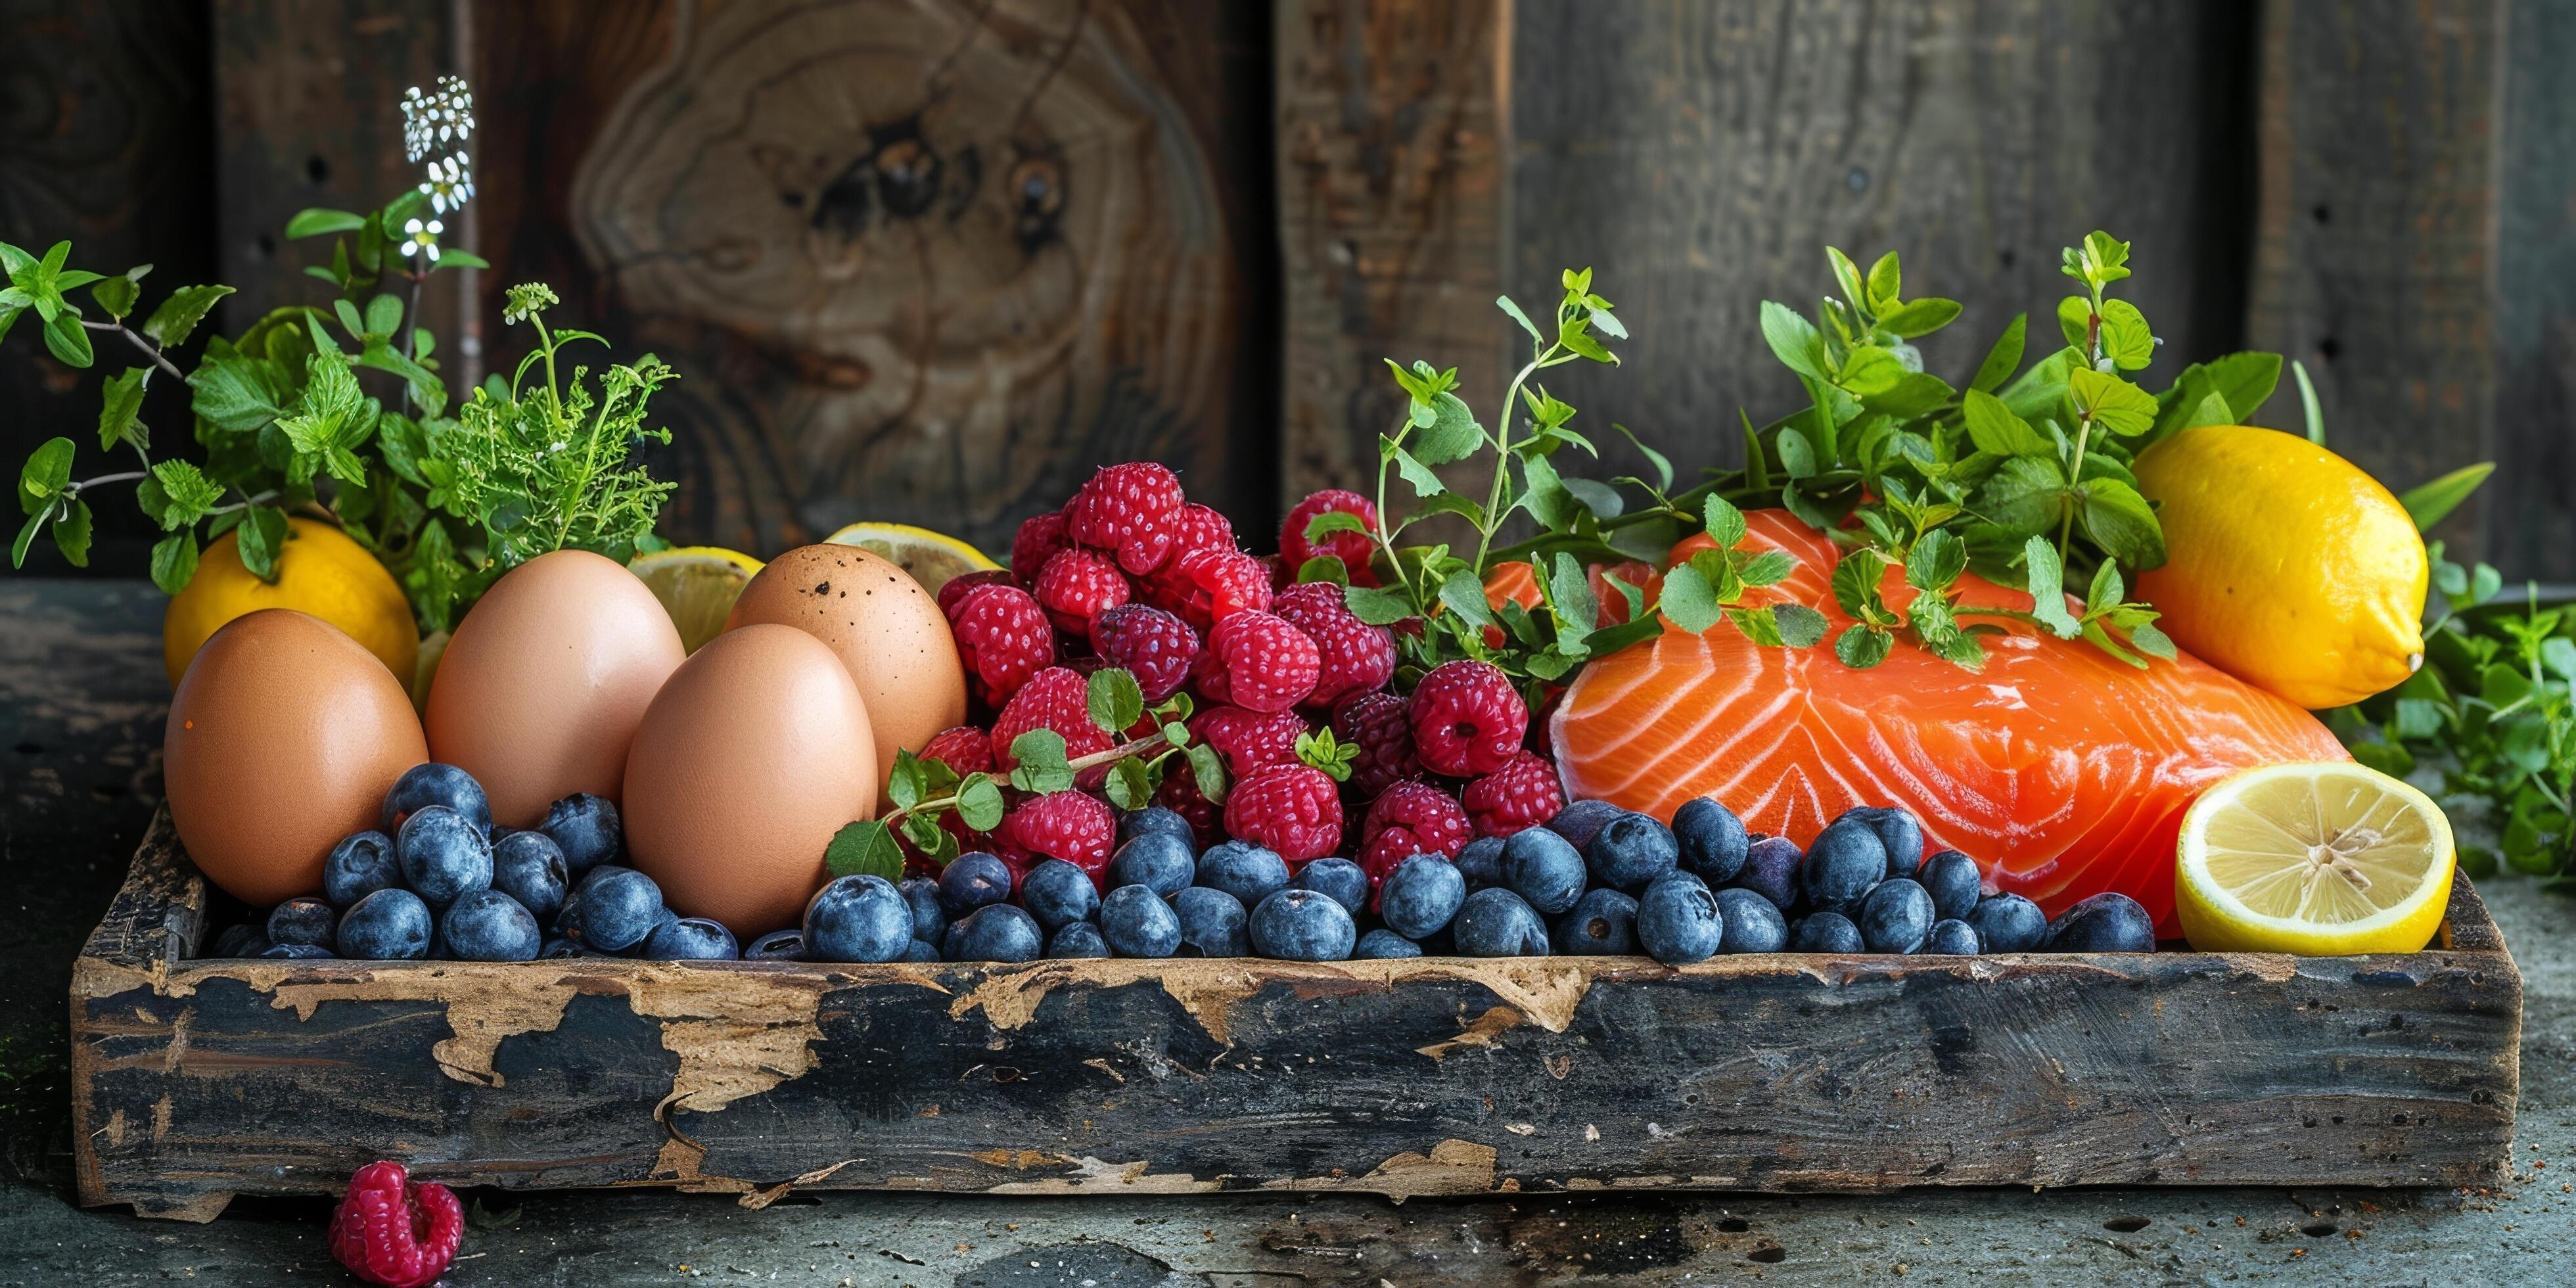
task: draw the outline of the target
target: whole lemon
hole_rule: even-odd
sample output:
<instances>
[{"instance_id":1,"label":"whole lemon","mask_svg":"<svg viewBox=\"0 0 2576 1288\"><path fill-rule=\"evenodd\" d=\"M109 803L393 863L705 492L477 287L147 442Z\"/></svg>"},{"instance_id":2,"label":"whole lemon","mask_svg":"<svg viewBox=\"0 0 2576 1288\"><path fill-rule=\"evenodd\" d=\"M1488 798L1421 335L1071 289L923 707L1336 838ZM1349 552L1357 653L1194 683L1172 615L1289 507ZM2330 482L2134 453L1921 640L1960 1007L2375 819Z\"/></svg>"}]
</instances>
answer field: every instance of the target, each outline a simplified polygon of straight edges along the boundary
<instances>
[{"instance_id":1,"label":"whole lemon","mask_svg":"<svg viewBox=\"0 0 2576 1288\"><path fill-rule=\"evenodd\" d=\"M205 549L193 578L168 604L164 625L165 665L174 687L206 638L231 620L262 608L288 608L311 614L347 633L407 685L414 675L420 639L410 605L400 585L376 558L339 529L323 522L290 516L287 537L276 558L276 583L263 582L245 567L238 552L238 532L228 532Z\"/></svg>"},{"instance_id":2,"label":"whole lemon","mask_svg":"<svg viewBox=\"0 0 2576 1288\"><path fill-rule=\"evenodd\" d=\"M2166 564L2139 577L2139 593L2163 615L2158 624L2182 647L2233 675L2313 711L2348 704L2396 686L2422 664L2421 614L2430 573L2424 544L2409 515L2387 489L2354 465L2297 435L2259 427L2207 426L2184 431L2144 452L2134 464L2140 490L2158 505L2168 552Z\"/></svg>"}]
</instances>

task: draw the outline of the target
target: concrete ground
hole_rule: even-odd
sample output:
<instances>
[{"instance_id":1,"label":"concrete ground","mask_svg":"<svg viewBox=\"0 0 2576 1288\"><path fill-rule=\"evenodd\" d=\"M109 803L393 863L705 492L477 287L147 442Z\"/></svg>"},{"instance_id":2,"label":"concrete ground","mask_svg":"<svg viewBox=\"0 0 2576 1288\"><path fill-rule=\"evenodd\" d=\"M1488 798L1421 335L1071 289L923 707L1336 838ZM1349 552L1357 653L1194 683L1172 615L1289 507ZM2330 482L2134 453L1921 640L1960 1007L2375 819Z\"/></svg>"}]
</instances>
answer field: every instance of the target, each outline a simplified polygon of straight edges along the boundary
<instances>
[{"instance_id":1,"label":"concrete ground","mask_svg":"<svg viewBox=\"0 0 2576 1288\"><path fill-rule=\"evenodd\" d=\"M1922 1192L1873 1199L1736 1195L1389 1202L1372 1198L997 1199L917 1195L799 1194L755 1214L724 1197L632 1191L469 1195L471 1226L448 1285L847 1284L1283 1287L1344 1284L2121 1283L2576 1284L2576 901L2509 876L2481 887L2526 975L2521 1109L2512 1182L2496 1192L2128 1189ZM140 583L16 581L0 584L0 1286L351 1283L323 1246L327 1201L240 1200L211 1226L174 1224L70 1206L65 997L70 961L107 902L155 804L166 687L159 660L159 595Z\"/></svg>"}]
</instances>

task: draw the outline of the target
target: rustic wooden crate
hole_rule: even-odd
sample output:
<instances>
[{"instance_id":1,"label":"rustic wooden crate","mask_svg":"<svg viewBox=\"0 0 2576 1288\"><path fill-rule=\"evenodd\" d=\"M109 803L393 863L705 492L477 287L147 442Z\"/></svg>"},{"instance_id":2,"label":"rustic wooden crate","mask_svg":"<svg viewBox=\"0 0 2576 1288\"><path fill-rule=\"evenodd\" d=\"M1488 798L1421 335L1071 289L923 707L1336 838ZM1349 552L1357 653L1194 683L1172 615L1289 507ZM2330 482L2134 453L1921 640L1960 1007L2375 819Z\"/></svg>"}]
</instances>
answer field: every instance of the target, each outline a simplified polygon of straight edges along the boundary
<instances>
[{"instance_id":1,"label":"rustic wooden crate","mask_svg":"<svg viewBox=\"0 0 2576 1288\"><path fill-rule=\"evenodd\" d=\"M517 964L187 959L205 933L206 890L163 815L76 967L70 995L80 1198L156 1216L211 1220L235 1193L335 1193L356 1166L386 1156L450 1184L543 1188L641 1185L735 1193L757 1208L796 1187L1036 1194L1147 1194L1249 1189L1425 1195L1666 1188L1870 1192L1920 1185L2279 1184L2367 1186L2484 1184L2504 1175L2517 1101L2521 979L2482 902L2462 879L2437 946L2419 954L2313 959L2247 953L1926 958L1768 954L1673 968L1627 957L1301 964L1225 959L853 966L569 959Z\"/></svg>"}]
</instances>

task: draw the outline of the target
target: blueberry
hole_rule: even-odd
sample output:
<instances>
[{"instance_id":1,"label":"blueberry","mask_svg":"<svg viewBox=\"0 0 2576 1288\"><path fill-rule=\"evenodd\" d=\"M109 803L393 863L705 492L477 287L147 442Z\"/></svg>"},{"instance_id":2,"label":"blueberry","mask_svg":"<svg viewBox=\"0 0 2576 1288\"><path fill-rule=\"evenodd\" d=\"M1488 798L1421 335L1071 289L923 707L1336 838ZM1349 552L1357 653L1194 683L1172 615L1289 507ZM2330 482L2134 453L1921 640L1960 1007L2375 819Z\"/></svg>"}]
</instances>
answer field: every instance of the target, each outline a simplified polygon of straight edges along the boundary
<instances>
[{"instance_id":1,"label":"blueberry","mask_svg":"<svg viewBox=\"0 0 2576 1288\"><path fill-rule=\"evenodd\" d=\"M1794 843L1780 837L1763 837L1750 841L1746 861L1741 870L1726 884L1755 892L1784 912L1795 904L1798 894L1798 878L1804 855Z\"/></svg>"},{"instance_id":2,"label":"blueberry","mask_svg":"<svg viewBox=\"0 0 2576 1288\"><path fill-rule=\"evenodd\" d=\"M391 838L380 831L363 831L340 840L326 859L323 875L323 896L334 906L344 910L375 891L400 887L403 881Z\"/></svg>"},{"instance_id":3,"label":"blueberry","mask_svg":"<svg viewBox=\"0 0 2576 1288\"><path fill-rule=\"evenodd\" d=\"M1066 860L1047 858L1032 866L1021 883L1020 903L1043 928L1050 931L1069 924L1089 920L1100 907L1100 893L1087 872Z\"/></svg>"},{"instance_id":4,"label":"blueberry","mask_svg":"<svg viewBox=\"0 0 2576 1288\"><path fill-rule=\"evenodd\" d=\"M1325 857L1312 860L1301 867L1292 878L1291 887L1323 893L1343 906L1345 910L1355 914L1363 908L1370 894L1370 883L1367 875L1357 863L1341 857Z\"/></svg>"},{"instance_id":5,"label":"blueberry","mask_svg":"<svg viewBox=\"0 0 2576 1288\"><path fill-rule=\"evenodd\" d=\"M1367 931L1358 938L1350 956L1356 960L1385 960L1418 958L1424 955L1422 947L1414 941L1387 929L1380 928Z\"/></svg>"},{"instance_id":6,"label":"blueberry","mask_svg":"<svg viewBox=\"0 0 2576 1288\"><path fill-rule=\"evenodd\" d=\"M1932 955L1976 955L1980 950L1981 941L1978 932L1965 921L1954 919L1936 921L1919 952Z\"/></svg>"},{"instance_id":7,"label":"blueberry","mask_svg":"<svg viewBox=\"0 0 2576 1288\"><path fill-rule=\"evenodd\" d=\"M1467 842L1453 859L1470 892L1504 885L1500 862L1506 843L1505 838L1497 836L1481 836Z\"/></svg>"},{"instance_id":8,"label":"blueberry","mask_svg":"<svg viewBox=\"0 0 2576 1288\"><path fill-rule=\"evenodd\" d=\"M1856 907L1869 890L1886 877L1888 858L1883 842L1865 822L1850 819L1827 826L1811 844L1800 870L1801 893L1808 908L1848 913Z\"/></svg>"},{"instance_id":9,"label":"blueberry","mask_svg":"<svg viewBox=\"0 0 2576 1288\"><path fill-rule=\"evenodd\" d=\"M1824 911L1809 914L1798 922L1791 937L1790 949L1795 952L1858 953L1866 950L1865 942L1857 926L1847 917L1840 913Z\"/></svg>"},{"instance_id":10,"label":"blueberry","mask_svg":"<svg viewBox=\"0 0 2576 1288\"><path fill-rule=\"evenodd\" d=\"M742 955L745 960L803 960L803 934L800 928L785 928L766 933L744 948Z\"/></svg>"},{"instance_id":11,"label":"blueberry","mask_svg":"<svg viewBox=\"0 0 2576 1288\"><path fill-rule=\"evenodd\" d=\"M1283 859L1276 852L1252 843L1228 840L1210 847L1198 857L1196 884L1221 890L1233 895L1249 909L1271 893L1287 885L1290 875Z\"/></svg>"},{"instance_id":12,"label":"blueberry","mask_svg":"<svg viewBox=\"0 0 2576 1288\"><path fill-rule=\"evenodd\" d=\"M1149 806L1124 814L1118 821L1116 837L1119 848L1123 848L1138 838L1149 835L1167 836L1179 842L1194 859L1196 852L1196 837L1187 820L1173 810L1160 806Z\"/></svg>"},{"instance_id":13,"label":"blueberry","mask_svg":"<svg viewBox=\"0 0 2576 1288\"><path fill-rule=\"evenodd\" d=\"M1055 930L1049 941L1046 956L1052 959L1093 959L1108 958L1111 954L1099 927L1087 920L1065 924Z\"/></svg>"},{"instance_id":14,"label":"blueberry","mask_svg":"<svg viewBox=\"0 0 2576 1288\"><path fill-rule=\"evenodd\" d=\"M1402 861L1386 877L1379 890L1379 912L1388 930L1416 941L1451 923L1469 894L1464 877L1456 865L1435 854L1417 854Z\"/></svg>"},{"instance_id":15,"label":"blueberry","mask_svg":"<svg viewBox=\"0 0 2576 1288\"><path fill-rule=\"evenodd\" d=\"M493 871L492 850L482 831L459 812L442 805L426 805L410 812L396 834L396 856L407 885L434 909L442 909L464 893L490 887Z\"/></svg>"},{"instance_id":16,"label":"blueberry","mask_svg":"<svg viewBox=\"0 0 2576 1288\"><path fill-rule=\"evenodd\" d=\"M1192 885L1196 878L1197 862L1190 840L1157 830L1141 833L1121 845L1111 859L1106 880L1111 889L1130 884L1145 884L1167 898ZM1151 811L1138 811L1131 819L1147 812L1157 812L1179 818L1157 806Z\"/></svg>"},{"instance_id":17,"label":"blueberry","mask_svg":"<svg viewBox=\"0 0 2576 1288\"><path fill-rule=\"evenodd\" d=\"M562 907L567 893L569 870L560 846L542 831L517 831L494 843L492 887L510 895L542 922L553 917Z\"/></svg>"},{"instance_id":18,"label":"blueberry","mask_svg":"<svg viewBox=\"0 0 2576 1288\"><path fill-rule=\"evenodd\" d=\"M1553 915L1568 911L1584 892L1589 874L1583 857L1573 844L1551 829L1530 827L1512 835L1507 841L1499 863L1505 886L1537 913Z\"/></svg>"},{"instance_id":19,"label":"blueberry","mask_svg":"<svg viewBox=\"0 0 2576 1288\"><path fill-rule=\"evenodd\" d=\"M272 944L255 955L262 958L283 959L333 959L336 955L332 950L317 945L301 944Z\"/></svg>"},{"instance_id":20,"label":"blueberry","mask_svg":"<svg viewBox=\"0 0 2576 1288\"><path fill-rule=\"evenodd\" d=\"M1578 800L1569 804L1544 825L1580 849L1587 847L1601 828L1611 820L1626 811L1610 802L1599 800Z\"/></svg>"},{"instance_id":21,"label":"blueberry","mask_svg":"<svg viewBox=\"0 0 2576 1288\"><path fill-rule=\"evenodd\" d=\"M1964 919L1979 901L1981 877L1977 863L1970 857L1956 850L1943 850L1924 860L1916 877L1932 897L1937 918L1945 919Z\"/></svg>"},{"instance_id":22,"label":"blueberry","mask_svg":"<svg viewBox=\"0 0 2576 1288\"><path fill-rule=\"evenodd\" d=\"M1043 950L1043 936L1039 926L1023 909L1007 904L990 904L975 910L952 926L939 950L942 958L955 961L1024 962L1039 959Z\"/></svg>"},{"instance_id":23,"label":"blueberry","mask_svg":"<svg viewBox=\"0 0 2576 1288\"><path fill-rule=\"evenodd\" d=\"M1744 866L1751 841L1740 818L1714 798L1700 797L1684 803L1674 815L1671 828L1679 848L1679 865L1715 886L1734 879Z\"/></svg>"},{"instance_id":24,"label":"blueberry","mask_svg":"<svg viewBox=\"0 0 2576 1288\"><path fill-rule=\"evenodd\" d=\"M1789 936L1785 918L1776 905L1756 891L1740 887L1729 887L1713 892L1723 921L1723 932L1719 952L1729 954L1781 952L1787 947Z\"/></svg>"},{"instance_id":25,"label":"blueberry","mask_svg":"<svg viewBox=\"0 0 2576 1288\"><path fill-rule=\"evenodd\" d=\"M1287 888L1272 893L1251 911L1248 927L1255 953L1266 958L1297 961L1336 961L1348 959L1357 938L1357 926L1347 907L1329 895L1311 889Z\"/></svg>"},{"instance_id":26,"label":"blueberry","mask_svg":"<svg viewBox=\"0 0 2576 1288\"><path fill-rule=\"evenodd\" d=\"M238 923L227 928L216 937L203 956L209 958L238 958L255 956L271 945L261 926L250 923Z\"/></svg>"},{"instance_id":27,"label":"blueberry","mask_svg":"<svg viewBox=\"0 0 2576 1288\"><path fill-rule=\"evenodd\" d=\"M901 959L914 936L914 911L892 883L876 875L847 875L828 882L810 899L802 920L802 939L807 960L835 962L887 962Z\"/></svg>"},{"instance_id":28,"label":"blueberry","mask_svg":"<svg viewBox=\"0 0 2576 1288\"><path fill-rule=\"evenodd\" d=\"M1679 851L1675 834L1662 823L1645 814L1624 813L1604 823L1584 851L1595 883L1637 895L1656 879L1676 869Z\"/></svg>"},{"instance_id":29,"label":"blueberry","mask_svg":"<svg viewBox=\"0 0 2576 1288\"><path fill-rule=\"evenodd\" d=\"M643 957L654 960L734 960L740 957L738 942L729 929L714 920L703 918L680 918L659 926L645 939Z\"/></svg>"},{"instance_id":30,"label":"blueberry","mask_svg":"<svg viewBox=\"0 0 2576 1288\"><path fill-rule=\"evenodd\" d=\"M909 907L913 922L913 938L935 943L943 936L949 921L938 897L938 882L935 877L917 876L903 879L897 889Z\"/></svg>"},{"instance_id":31,"label":"blueberry","mask_svg":"<svg viewBox=\"0 0 2576 1288\"><path fill-rule=\"evenodd\" d=\"M1636 936L1647 954L1663 964L1674 965L1698 962L1716 954L1723 941L1724 920L1713 894L1704 884L1686 876L1677 876L1651 884L1638 902Z\"/></svg>"},{"instance_id":32,"label":"blueberry","mask_svg":"<svg viewBox=\"0 0 2576 1288\"><path fill-rule=\"evenodd\" d=\"M337 950L342 957L373 960L415 960L427 957L432 939L432 917L425 903L410 891L397 888L374 892L357 901L340 920L336 938Z\"/></svg>"},{"instance_id":33,"label":"blueberry","mask_svg":"<svg viewBox=\"0 0 2576 1288\"><path fill-rule=\"evenodd\" d=\"M493 823L485 791L469 773L453 765L431 762L416 765L401 775L382 803L379 829L392 834L406 816L431 806L443 806L456 812L475 829L478 835L487 837Z\"/></svg>"},{"instance_id":34,"label":"blueberry","mask_svg":"<svg viewBox=\"0 0 2576 1288\"><path fill-rule=\"evenodd\" d=\"M1635 929L1638 901L1624 892L1604 887L1587 891L1571 910L1557 920L1552 946L1555 953L1566 955L1627 955L1636 952Z\"/></svg>"},{"instance_id":35,"label":"blueberry","mask_svg":"<svg viewBox=\"0 0 2576 1288\"><path fill-rule=\"evenodd\" d=\"M568 873L576 879L600 864L617 862L622 848L622 821L617 805L604 797L587 793L579 793L553 801L540 828L563 852Z\"/></svg>"},{"instance_id":36,"label":"blueberry","mask_svg":"<svg viewBox=\"0 0 2576 1288\"><path fill-rule=\"evenodd\" d=\"M572 939L561 937L544 939L538 954L538 959L543 960L580 957L588 955L588 951Z\"/></svg>"},{"instance_id":37,"label":"blueberry","mask_svg":"<svg viewBox=\"0 0 2576 1288\"><path fill-rule=\"evenodd\" d=\"M1888 856L1887 877L1912 877L1924 856L1924 837L1919 822L1908 812L1900 808L1881 806L1854 806L1836 817L1834 824L1850 820L1860 823L1878 836Z\"/></svg>"},{"instance_id":38,"label":"blueberry","mask_svg":"<svg viewBox=\"0 0 2576 1288\"><path fill-rule=\"evenodd\" d=\"M1936 918L1933 899L1921 884L1905 877L1881 881L1863 900L1854 919L1869 952L1911 954L1921 947Z\"/></svg>"},{"instance_id":39,"label":"blueberry","mask_svg":"<svg viewBox=\"0 0 2576 1288\"><path fill-rule=\"evenodd\" d=\"M659 886L638 870L614 865L600 865L584 877L567 900L567 907L558 919L568 935L597 950L614 953L638 945L666 916Z\"/></svg>"},{"instance_id":40,"label":"blueberry","mask_svg":"<svg viewBox=\"0 0 2576 1288\"><path fill-rule=\"evenodd\" d=\"M1465 899L1450 927L1458 954L1479 957L1548 956L1549 950L1547 927L1537 912L1517 892L1497 887L1474 892ZM1571 843L1564 844L1570 853Z\"/></svg>"},{"instance_id":41,"label":"blueberry","mask_svg":"<svg viewBox=\"0 0 2576 1288\"><path fill-rule=\"evenodd\" d=\"M295 943L329 947L334 941L339 914L325 899L312 896L304 896L282 902L272 909L265 923L265 934L272 944Z\"/></svg>"},{"instance_id":42,"label":"blueberry","mask_svg":"<svg viewBox=\"0 0 2576 1288\"><path fill-rule=\"evenodd\" d=\"M2050 923L2045 950L2052 952L2152 952L2155 948L2154 925L2141 904L2125 894L2104 892L2079 901Z\"/></svg>"},{"instance_id":43,"label":"blueberry","mask_svg":"<svg viewBox=\"0 0 2576 1288\"><path fill-rule=\"evenodd\" d=\"M934 963L943 960L941 949L936 945L922 939L914 939L908 944L900 961L911 963Z\"/></svg>"},{"instance_id":44,"label":"blueberry","mask_svg":"<svg viewBox=\"0 0 2576 1288\"><path fill-rule=\"evenodd\" d=\"M1173 894L1168 900L1178 920L1182 939L1179 955L1203 957L1249 957L1248 911L1236 897L1211 887L1193 886Z\"/></svg>"},{"instance_id":45,"label":"blueberry","mask_svg":"<svg viewBox=\"0 0 2576 1288\"><path fill-rule=\"evenodd\" d=\"M536 918L509 895L488 888L463 893L439 916L439 943L446 957L464 961L511 962L535 960L543 941Z\"/></svg>"},{"instance_id":46,"label":"blueberry","mask_svg":"<svg viewBox=\"0 0 2576 1288\"><path fill-rule=\"evenodd\" d=\"M1963 920L1978 933L1982 952L1992 953L2016 953L2038 950L2046 940L2049 928L2047 918L2034 902L2019 894L1998 894L1979 901Z\"/></svg>"},{"instance_id":47,"label":"blueberry","mask_svg":"<svg viewBox=\"0 0 2576 1288\"><path fill-rule=\"evenodd\" d=\"M1109 948L1119 956L1134 958L1166 958L1176 955L1182 943L1182 925L1177 912L1148 886L1137 884L1115 888L1102 901L1100 909L1100 931Z\"/></svg>"},{"instance_id":48,"label":"blueberry","mask_svg":"<svg viewBox=\"0 0 2576 1288\"><path fill-rule=\"evenodd\" d=\"M1004 903L1010 896L1014 883L1014 874L1003 860L989 852L973 851L951 860L942 870L938 879L938 895L941 906L952 919L961 918L983 907Z\"/></svg>"}]
</instances>

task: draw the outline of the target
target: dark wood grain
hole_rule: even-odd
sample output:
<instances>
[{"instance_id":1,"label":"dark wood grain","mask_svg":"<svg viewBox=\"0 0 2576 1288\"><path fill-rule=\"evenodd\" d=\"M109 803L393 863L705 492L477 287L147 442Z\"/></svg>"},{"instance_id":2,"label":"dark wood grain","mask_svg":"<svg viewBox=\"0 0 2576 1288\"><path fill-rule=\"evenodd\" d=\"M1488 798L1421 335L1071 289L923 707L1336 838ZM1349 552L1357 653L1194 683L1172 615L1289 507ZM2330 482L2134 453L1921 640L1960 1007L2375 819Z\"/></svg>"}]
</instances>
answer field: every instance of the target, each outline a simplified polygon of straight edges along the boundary
<instances>
[{"instance_id":1,"label":"dark wood grain","mask_svg":"<svg viewBox=\"0 0 2576 1288\"><path fill-rule=\"evenodd\" d=\"M2576 581L2576 95L2566 86L2565 69L2576 64L2576 5L2525 2L2509 8L2504 58L2505 104L2498 186L2495 456L2504 465L2488 486L2486 549L2508 576Z\"/></svg>"}]
</instances>

